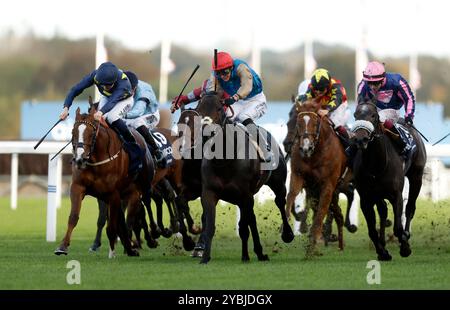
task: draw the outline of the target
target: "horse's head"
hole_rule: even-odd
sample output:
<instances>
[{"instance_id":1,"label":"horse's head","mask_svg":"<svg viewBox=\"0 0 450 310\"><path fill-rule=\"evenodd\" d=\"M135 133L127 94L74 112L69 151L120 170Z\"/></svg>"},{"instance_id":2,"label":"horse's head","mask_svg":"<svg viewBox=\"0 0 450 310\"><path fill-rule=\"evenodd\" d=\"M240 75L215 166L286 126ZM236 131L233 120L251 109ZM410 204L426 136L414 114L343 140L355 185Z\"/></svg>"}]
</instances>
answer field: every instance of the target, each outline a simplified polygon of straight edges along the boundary
<instances>
[{"instance_id":1,"label":"horse's head","mask_svg":"<svg viewBox=\"0 0 450 310\"><path fill-rule=\"evenodd\" d=\"M80 107L76 111L75 123L72 131L73 159L78 169L84 169L90 158L94 149L99 127L99 123L95 121L93 116L96 111L96 108L91 108L88 114L80 114Z\"/></svg>"},{"instance_id":2,"label":"horse's head","mask_svg":"<svg viewBox=\"0 0 450 310\"><path fill-rule=\"evenodd\" d=\"M226 121L226 115L221 97L215 92L208 92L203 95L198 104L196 110L202 117L202 124L211 124L215 123L216 124L223 125Z\"/></svg>"},{"instance_id":3,"label":"horse's head","mask_svg":"<svg viewBox=\"0 0 450 310\"><path fill-rule=\"evenodd\" d=\"M296 133L299 144L299 149L301 157L311 157L314 152L315 148L319 141L320 136L321 122L321 118L318 113L317 113L320 107L320 104L313 101L307 101L302 103L298 102L296 104L297 115L296 126Z\"/></svg>"},{"instance_id":4,"label":"horse's head","mask_svg":"<svg viewBox=\"0 0 450 310\"><path fill-rule=\"evenodd\" d=\"M354 115L355 121L352 129L354 136L353 140L357 144L358 148L366 149L368 144L374 137L376 131L379 126L379 117L376 105L374 103L372 100L362 100L358 102Z\"/></svg>"},{"instance_id":5,"label":"horse's head","mask_svg":"<svg viewBox=\"0 0 450 310\"><path fill-rule=\"evenodd\" d=\"M181 113L179 119L177 123L178 131L178 137L182 139L181 142L181 150L180 148L181 153L190 150L194 148L196 144L195 143L201 134L201 118L198 112L194 109L184 109Z\"/></svg>"}]
</instances>

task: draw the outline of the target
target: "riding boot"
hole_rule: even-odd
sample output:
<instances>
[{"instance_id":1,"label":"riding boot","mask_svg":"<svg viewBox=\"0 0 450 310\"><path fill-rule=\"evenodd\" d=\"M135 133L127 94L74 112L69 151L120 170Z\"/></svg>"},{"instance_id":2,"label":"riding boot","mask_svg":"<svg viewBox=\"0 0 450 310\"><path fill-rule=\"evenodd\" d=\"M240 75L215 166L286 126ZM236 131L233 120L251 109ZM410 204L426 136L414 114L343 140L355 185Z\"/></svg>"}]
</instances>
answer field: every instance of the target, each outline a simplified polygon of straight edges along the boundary
<instances>
[{"instance_id":1,"label":"riding boot","mask_svg":"<svg viewBox=\"0 0 450 310\"><path fill-rule=\"evenodd\" d=\"M405 161L407 161L409 156L409 152L411 148L408 142L404 136L400 131L397 124L395 124L392 128L391 130L399 136L393 139L394 143L398 148L400 150L399 154L403 157Z\"/></svg>"},{"instance_id":2,"label":"riding boot","mask_svg":"<svg viewBox=\"0 0 450 310\"><path fill-rule=\"evenodd\" d=\"M144 138L146 142L150 147L150 150L155 160L155 161L159 167L164 168L167 166L167 161L164 157L160 149L157 145L155 140L153 136L150 132L149 129L142 125L142 126L138 127L137 130Z\"/></svg>"},{"instance_id":3,"label":"riding boot","mask_svg":"<svg viewBox=\"0 0 450 310\"><path fill-rule=\"evenodd\" d=\"M135 137L134 137L125 123L122 119L118 119L111 124L111 127L117 131L118 131L125 141L125 148L130 156L129 165L129 175L135 175L142 167L142 151L140 147L136 142Z\"/></svg>"},{"instance_id":4,"label":"riding boot","mask_svg":"<svg viewBox=\"0 0 450 310\"><path fill-rule=\"evenodd\" d=\"M266 162L270 162L272 159L273 154L271 148L271 147L263 135L260 135L259 132L257 125L254 123L252 119L248 118L241 123L247 128L247 132L248 132L251 139L252 139L259 144L258 145L262 151L263 152L263 156L262 160Z\"/></svg>"}]
</instances>

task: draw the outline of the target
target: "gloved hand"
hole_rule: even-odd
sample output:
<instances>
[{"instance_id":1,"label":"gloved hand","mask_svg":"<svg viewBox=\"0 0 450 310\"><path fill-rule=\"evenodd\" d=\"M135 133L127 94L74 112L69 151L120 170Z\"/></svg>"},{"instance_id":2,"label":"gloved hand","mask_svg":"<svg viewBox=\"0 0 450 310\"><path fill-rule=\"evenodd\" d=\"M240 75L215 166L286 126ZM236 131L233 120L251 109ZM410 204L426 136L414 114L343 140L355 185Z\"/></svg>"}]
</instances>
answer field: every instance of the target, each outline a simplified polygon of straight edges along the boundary
<instances>
[{"instance_id":1,"label":"gloved hand","mask_svg":"<svg viewBox=\"0 0 450 310\"><path fill-rule=\"evenodd\" d=\"M100 121L101 117L102 119L103 112L99 111L97 111L96 113L95 111L94 118L96 121Z\"/></svg>"},{"instance_id":2,"label":"gloved hand","mask_svg":"<svg viewBox=\"0 0 450 310\"><path fill-rule=\"evenodd\" d=\"M302 95L298 95L296 99L296 102L301 102L299 103L306 101L307 97L306 94L300 94Z\"/></svg>"},{"instance_id":3,"label":"gloved hand","mask_svg":"<svg viewBox=\"0 0 450 310\"><path fill-rule=\"evenodd\" d=\"M190 103L190 102L189 98L185 95L180 95L182 96L177 96L173 99L171 107L171 111L172 113L178 109L179 109L180 105L182 104L186 104ZM178 98L178 103L177 101Z\"/></svg>"},{"instance_id":4,"label":"gloved hand","mask_svg":"<svg viewBox=\"0 0 450 310\"><path fill-rule=\"evenodd\" d=\"M224 105L229 106L233 104L237 101L233 95L232 97L231 97L224 99Z\"/></svg>"},{"instance_id":5,"label":"gloved hand","mask_svg":"<svg viewBox=\"0 0 450 310\"><path fill-rule=\"evenodd\" d=\"M64 107L64 108L60 115L60 119L65 120L67 117L69 113L67 112L69 112L69 108L68 107Z\"/></svg>"},{"instance_id":6,"label":"gloved hand","mask_svg":"<svg viewBox=\"0 0 450 310\"><path fill-rule=\"evenodd\" d=\"M413 123L413 117L410 115L409 115L405 117L405 121L408 125L412 125Z\"/></svg>"}]
</instances>

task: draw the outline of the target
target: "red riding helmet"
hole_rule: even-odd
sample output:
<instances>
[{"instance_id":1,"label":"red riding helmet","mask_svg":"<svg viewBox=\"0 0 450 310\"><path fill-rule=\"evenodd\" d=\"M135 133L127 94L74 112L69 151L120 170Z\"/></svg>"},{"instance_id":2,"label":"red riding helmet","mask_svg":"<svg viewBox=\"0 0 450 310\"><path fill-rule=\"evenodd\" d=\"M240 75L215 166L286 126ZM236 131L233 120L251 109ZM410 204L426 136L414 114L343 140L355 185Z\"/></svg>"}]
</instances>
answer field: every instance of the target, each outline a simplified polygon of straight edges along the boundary
<instances>
[{"instance_id":1,"label":"red riding helmet","mask_svg":"<svg viewBox=\"0 0 450 310\"><path fill-rule=\"evenodd\" d=\"M233 59L229 53L223 52L218 52L217 55L217 66L216 66L214 58L213 57L212 64L212 69L215 71L222 70L233 66Z\"/></svg>"}]
</instances>

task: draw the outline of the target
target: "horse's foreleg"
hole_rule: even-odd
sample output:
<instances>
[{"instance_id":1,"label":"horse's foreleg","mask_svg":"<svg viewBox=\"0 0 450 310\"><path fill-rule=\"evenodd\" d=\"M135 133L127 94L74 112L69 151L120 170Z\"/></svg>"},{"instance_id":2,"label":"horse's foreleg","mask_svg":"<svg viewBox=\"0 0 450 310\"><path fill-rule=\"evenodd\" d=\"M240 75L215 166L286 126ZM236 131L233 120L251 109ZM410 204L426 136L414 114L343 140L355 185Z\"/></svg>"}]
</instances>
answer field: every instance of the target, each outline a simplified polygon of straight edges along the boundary
<instances>
[{"instance_id":1,"label":"horse's foreleg","mask_svg":"<svg viewBox=\"0 0 450 310\"><path fill-rule=\"evenodd\" d=\"M329 182L323 186L320 193L320 197L318 205L317 210L314 215L313 222L310 232L310 239L306 254L308 257L315 254L315 249L317 242L322 236L322 231L323 221L328 212L329 208L331 202L334 189L333 185Z\"/></svg>"},{"instance_id":2,"label":"horse's foreleg","mask_svg":"<svg viewBox=\"0 0 450 310\"><path fill-rule=\"evenodd\" d=\"M275 194L275 203L280 213L282 221L282 240L286 243L290 243L294 239L294 235L291 227L289 224L284 208L286 204L286 191L285 182L280 182L280 180L273 180L273 182L271 178L267 184Z\"/></svg>"},{"instance_id":3,"label":"horse's foreleg","mask_svg":"<svg viewBox=\"0 0 450 310\"><path fill-rule=\"evenodd\" d=\"M79 215L81 207L81 203L85 195L85 187L77 184L76 183L72 183L70 191L71 205L71 211L69 216L67 229L64 237L59 247L53 252L57 255L63 254L67 255L69 244L70 246L71 235L79 219Z\"/></svg>"},{"instance_id":4,"label":"horse's foreleg","mask_svg":"<svg viewBox=\"0 0 450 310\"><path fill-rule=\"evenodd\" d=\"M142 202L144 205L149 215L150 223L151 233L148 232L148 229L145 221L145 225L144 232L146 241L149 248L155 248L158 246L158 242L154 239L154 237L153 233L156 233L156 224L155 224L152 212L151 205L151 192L146 191L148 192L142 194ZM141 203L141 207L142 209L142 205Z\"/></svg>"},{"instance_id":5,"label":"horse's foreleg","mask_svg":"<svg viewBox=\"0 0 450 310\"><path fill-rule=\"evenodd\" d=\"M387 218L388 211L386 202L382 199L380 199L380 200L376 202L376 205L380 220L380 224L379 241L382 246L385 247L386 243L385 233Z\"/></svg>"},{"instance_id":6,"label":"horse's foreleg","mask_svg":"<svg viewBox=\"0 0 450 310\"><path fill-rule=\"evenodd\" d=\"M401 219L403 208L403 201L402 194L399 190L393 199L390 201L393 207L394 213L394 234L397 238L400 243L400 255L403 257L408 257L411 253L409 242L408 244L409 234L404 230Z\"/></svg>"},{"instance_id":7,"label":"horse's foreleg","mask_svg":"<svg viewBox=\"0 0 450 310\"><path fill-rule=\"evenodd\" d=\"M287 198L286 205L285 213L287 218L287 220L289 220L291 212L294 206L295 200L297 196L303 188L304 180L302 177L293 171L291 173L289 191Z\"/></svg>"},{"instance_id":8,"label":"horse's foreleg","mask_svg":"<svg viewBox=\"0 0 450 310\"><path fill-rule=\"evenodd\" d=\"M208 263L211 258L211 251L212 241L215 231L216 206L218 201L218 197L214 192L204 189L203 189L202 193L201 200L203 211L205 215L205 225L202 233L203 239L205 243L205 248L203 253L202 258L200 263L204 264Z\"/></svg>"},{"instance_id":9,"label":"horse's foreleg","mask_svg":"<svg viewBox=\"0 0 450 310\"><path fill-rule=\"evenodd\" d=\"M257 256L259 261L265 261L269 260L268 255L264 254L262 246L260 240L256 219L253 208L254 204L253 196L246 204L240 205L241 214L243 214L245 218L243 224L244 226L249 226L252 235L254 247L254 251ZM247 241L241 235L242 243L242 261L249 261L248 248L248 228L246 227L246 234ZM239 223L239 231L241 234L241 220Z\"/></svg>"},{"instance_id":10,"label":"horse's foreleg","mask_svg":"<svg viewBox=\"0 0 450 310\"><path fill-rule=\"evenodd\" d=\"M342 250L344 249L343 234L344 219L341 208L340 209L339 202L339 194L336 192L334 195L333 200L331 205L333 216L336 222L338 229L338 239L339 249ZM330 232L331 234L331 229Z\"/></svg>"},{"instance_id":11,"label":"horse's foreleg","mask_svg":"<svg viewBox=\"0 0 450 310\"><path fill-rule=\"evenodd\" d=\"M408 178L410 186L409 185L409 189L408 202L407 203L405 212L406 218L405 230L408 235L410 232L410 228L411 222L414 216L416 208L416 201L420 192L422 185L422 173L420 173L416 176L412 176Z\"/></svg>"},{"instance_id":12,"label":"horse's foreleg","mask_svg":"<svg viewBox=\"0 0 450 310\"><path fill-rule=\"evenodd\" d=\"M101 239L102 231L106 223L107 217L107 204L103 201L99 199L97 199L99 211L99 213L97 221L97 230L95 238L89 250L94 252L98 250L100 248L101 244Z\"/></svg>"},{"instance_id":13,"label":"horse's foreleg","mask_svg":"<svg viewBox=\"0 0 450 310\"><path fill-rule=\"evenodd\" d=\"M347 206L345 218L345 224L344 224L348 231L352 233L356 232L358 228L356 224L351 223L350 217L350 213L352 209L352 206L355 207L357 206L353 206L354 198L354 190L353 186L349 184L348 186L349 188L345 191L344 195L345 193L347 200Z\"/></svg>"}]
</instances>

